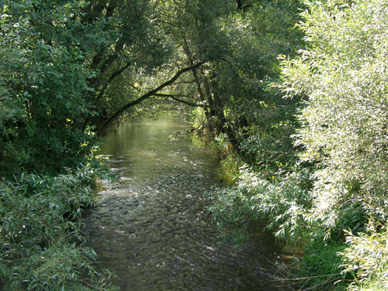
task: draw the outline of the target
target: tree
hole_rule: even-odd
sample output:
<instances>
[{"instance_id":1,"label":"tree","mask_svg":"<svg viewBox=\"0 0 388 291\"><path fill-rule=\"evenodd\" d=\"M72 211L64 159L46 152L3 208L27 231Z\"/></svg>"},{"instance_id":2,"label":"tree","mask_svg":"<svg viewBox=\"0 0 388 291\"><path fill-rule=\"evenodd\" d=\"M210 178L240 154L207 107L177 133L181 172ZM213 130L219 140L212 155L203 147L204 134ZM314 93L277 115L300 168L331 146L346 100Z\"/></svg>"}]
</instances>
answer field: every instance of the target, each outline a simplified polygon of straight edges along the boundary
<instances>
[{"instance_id":1,"label":"tree","mask_svg":"<svg viewBox=\"0 0 388 291\"><path fill-rule=\"evenodd\" d=\"M0 289L13 290L85 290L108 288L110 284L103 283L107 276L93 268L96 256L93 250L83 246L80 217L83 208L93 205L94 188L97 177L102 177L99 161L90 157L95 145L95 138L91 132L82 128L86 118L95 111L89 97L94 94L89 82L97 72L86 65L97 43L111 42L110 24L96 19L93 23L81 23L85 1L6 1L1 1L0 36L0 221L1 226L0 239Z\"/></svg>"},{"instance_id":2,"label":"tree","mask_svg":"<svg viewBox=\"0 0 388 291\"><path fill-rule=\"evenodd\" d=\"M169 45L165 37L160 33L155 25L159 1L119 0L108 1L104 0L91 1L83 10L82 22L88 25L95 25L96 20L112 27L114 37L105 42L97 43L86 64L91 70L96 70L97 74L89 80L89 84L96 93L90 97L90 103L94 104L97 115L87 120L86 124L100 125L125 103L137 97L139 93L135 85L136 82L142 83L142 78L152 73L154 69L162 65L170 56ZM109 35L112 31L108 30L102 33Z\"/></svg>"},{"instance_id":3,"label":"tree","mask_svg":"<svg viewBox=\"0 0 388 291\"><path fill-rule=\"evenodd\" d=\"M285 89L290 96L305 95L305 108L301 111L300 120L303 125L297 135L297 143L306 147L301 159L305 161L314 161L319 163L319 169L315 174L316 180L312 193L315 203L311 216L313 220L320 219L326 227L342 226L355 228L358 223L366 222L363 217L384 221L388 210L385 203L387 184L387 122L386 109L388 104L385 97L387 93L386 59L387 49L386 43L387 3L383 1L360 1L350 4L332 0L322 4L310 3L308 12L303 13L305 20L301 25L307 36L308 48L302 52L299 58L285 63L284 73L286 85Z\"/></svg>"},{"instance_id":4,"label":"tree","mask_svg":"<svg viewBox=\"0 0 388 291\"><path fill-rule=\"evenodd\" d=\"M217 31L210 34L212 39L219 39L208 42L210 47L213 43L218 52L217 56L203 66L193 74L197 89L199 102L205 102L209 107L204 109L208 125L216 132L225 134L235 149L253 161L258 157L257 152L263 149L263 144L274 144L267 149L280 152L276 147L287 144L288 149L292 147L289 137L293 129L292 122L298 100L283 100L281 92L271 89L270 85L280 75L278 54L293 54L302 43L302 34L300 30L294 28L294 24L299 20L298 11L302 4L297 1L261 1L255 4L249 4L244 11L232 9L217 20ZM203 44L190 40L184 47L189 59L195 57L196 46ZM269 136L269 132L274 132L274 126L279 134L276 138L276 146L272 135L271 140L262 141ZM270 163L269 158L265 163Z\"/></svg>"},{"instance_id":5,"label":"tree","mask_svg":"<svg viewBox=\"0 0 388 291\"><path fill-rule=\"evenodd\" d=\"M122 99L122 104L117 104L114 110L106 113L107 120L103 123L104 127L120 116L129 108L140 100L148 99L158 93L159 97L168 95L178 100L180 96L186 96L185 100L179 100L197 106L197 100L188 95L193 92L193 82L184 80L179 85L174 82L165 81L165 76L172 76L170 80L176 80L174 73L178 67L178 76L188 68L195 74L200 64L215 60L221 57L227 46L226 41L222 39L222 35L219 31L217 20L228 13L231 2L220 3L216 1L211 3L202 1L152 1L152 14L148 20L154 24L154 30L158 32L158 45L163 46L165 43L165 51L169 46L170 58L159 58L159 65L154 62L142 63L142 58L147 59L147 54L154 55L154 51L147 51L144 47L136 58L136 64L127 67L123 70L112 74L110 79L109 87L119 89L121 95L125 94L127 98ZM107 87L100 96L101 98L108 89L110 95L118 96ZM133 82L129 87L122 84L129 80ZM140 70L140 74L134 74L135 69ZM158 91L164 88L163 93ZM209 41L204 41L205 36ZM100 99L105 102L105 98ZM130 51L128 55L134 52ZM162 84L168 84L168 87Z\"/></svg>"},{"instance_id":6,"label":"tree","mask_svg":"<svg viewBox=\"0 0 388 291\"><path fill-rule=\"evenodd\" d=\"M302 126L296 135L297 143L305 148L301 160L316 163L314 186L311 192L313 206L308 217L311 223L317 222L327 230L328 235L341 228L350 230L346 233L347 248L341 253L345 262L346 272L357 275L357 284L353 283L349 285L349 290L381 290L386 288L388 284L385 275L387 266L386 227L388 210L386 201L387 193L387 171L388 167L387 150L387 107L388 81L386 73L388 2L379 0L367 1L363 0L349 1L330 0L323 3L317 2L309 2L307 11L303 15L305 19L301 26L306 33L308 45L299 58L285 62L284 72L285 80L284 88L289 96L305 95L305 107L301 110L300 119Z\"/></svg>"},{"instance_id":7,"label":"tree","mask_svg":"<svg viewBox=\"0 0 388 291\"><path fill-rule=\"evenodd\" d=\"M92 111L92 106L84 96L88 96L91 90L87 81L93 76L93 71L85 67L83 63L93 47L80 42L81 35L95 34L98 28L80 24L78 20L84 3L77 1L60 1L54 4L39 1L25 2L6 1L2 3L1 34L1 52L2 60L0 68L2 77L2 94L1 105L5 112L1 117L1 139L0 170L3 175L11 175L26 171L57 171L66 166L73 166L82 161L92 148L93 144L91 136L83 131L81 126L86 118Z\"/></svg>"}]
</instances>

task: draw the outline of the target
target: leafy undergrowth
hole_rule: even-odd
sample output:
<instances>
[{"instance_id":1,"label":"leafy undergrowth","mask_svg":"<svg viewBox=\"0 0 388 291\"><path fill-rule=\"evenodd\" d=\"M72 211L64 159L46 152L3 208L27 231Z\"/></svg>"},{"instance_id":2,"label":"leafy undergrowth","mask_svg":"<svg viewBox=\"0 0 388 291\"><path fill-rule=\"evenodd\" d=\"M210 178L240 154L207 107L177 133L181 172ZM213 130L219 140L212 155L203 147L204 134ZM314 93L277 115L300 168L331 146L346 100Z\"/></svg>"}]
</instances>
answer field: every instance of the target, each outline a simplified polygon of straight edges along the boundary
<instances>
[{"instance_id":1,"label":"leafy undergrowth","mask_svg":"<svg viewBox=\"0 0 388 291\"><path fill-rule=\"evenodd\" d=\"M82 234L80 216L84 208L93 206L93 190L97 176L102 174L96 172L91 166L84 166L75 171L71 171L54 177L34 175L23 175L13 182L3 179L0 183L0 222L0 279L2 290L115 290L108 281L111 274L107 271L99 271L93 266L97 255L93 250L85 245L85 240Z\"/></svg>"}]
</instances>

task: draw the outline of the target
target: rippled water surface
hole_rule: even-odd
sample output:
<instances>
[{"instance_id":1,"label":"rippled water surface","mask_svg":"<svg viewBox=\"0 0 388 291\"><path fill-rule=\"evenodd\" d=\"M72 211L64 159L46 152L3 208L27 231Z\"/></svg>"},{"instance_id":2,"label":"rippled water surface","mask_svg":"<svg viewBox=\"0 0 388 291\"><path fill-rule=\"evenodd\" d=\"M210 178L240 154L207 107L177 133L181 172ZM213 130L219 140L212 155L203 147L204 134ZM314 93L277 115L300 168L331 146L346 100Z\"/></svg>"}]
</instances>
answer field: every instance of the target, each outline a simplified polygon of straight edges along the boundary
<instances>
[{"instance_id":1,"label":"rippled water surface","mask_svg":"<svg viewBox=\"0 0 388 291\"><path fill-rule=\"evenodd\" d=\"M116 188L102 190L98 195L97 207L89 210L85 215L86 233L91 245L98 254L101 265L117 275L116 283L124 290L260 290L282 290L273 278L273 263L276 259L278 250L271 237L266 235L258 235L239 249L235 249L231 246L220 246L216 226L205 208L208 203L202 194L221 182L217 176L218 162L208 150L192 143L188 137L181 137L187 126L179 116L170 113L157 120L142 122L110 129L105 136L107 143L103 145L101 154L110 158L106 163L122 177Z\"/></svg>"}]
</instances>

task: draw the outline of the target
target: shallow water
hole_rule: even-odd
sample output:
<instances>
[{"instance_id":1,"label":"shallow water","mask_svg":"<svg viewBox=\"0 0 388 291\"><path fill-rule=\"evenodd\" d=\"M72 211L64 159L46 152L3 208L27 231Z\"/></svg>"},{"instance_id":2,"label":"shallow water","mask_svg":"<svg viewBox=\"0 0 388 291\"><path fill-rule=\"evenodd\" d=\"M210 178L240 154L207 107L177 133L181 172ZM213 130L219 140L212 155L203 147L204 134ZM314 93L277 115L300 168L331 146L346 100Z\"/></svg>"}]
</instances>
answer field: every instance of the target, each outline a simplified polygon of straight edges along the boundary
<instances>
[{"instance_id":1,"label":"shallow water","mask_svg":"<svg viewBox=\"0 0 388 291\"><path fill-rule=\"evenodd\" d=\"M184 130L189 128L178 115L169 113L157 120L140 122L110 129L105 136L107 143L102 146L101 154L109 158L106 163L121 176L120 182L112 189L107 188L98 193L97 207L87 211L84 219L89 245L95 249L99 257L100 264L117 275L115 282L123 291L132 290L272 290L285 290L278 286L273 275L274 269L273 263L280 252L271 236L262 234L256 236L237 249L230 245L219 246L218 232L215 223L205 209L208 202L202 195L216 185L221 186L217 172L219 163L209 150L192 143L188 137L182 137Z\"/></svg>"}]
</instances>

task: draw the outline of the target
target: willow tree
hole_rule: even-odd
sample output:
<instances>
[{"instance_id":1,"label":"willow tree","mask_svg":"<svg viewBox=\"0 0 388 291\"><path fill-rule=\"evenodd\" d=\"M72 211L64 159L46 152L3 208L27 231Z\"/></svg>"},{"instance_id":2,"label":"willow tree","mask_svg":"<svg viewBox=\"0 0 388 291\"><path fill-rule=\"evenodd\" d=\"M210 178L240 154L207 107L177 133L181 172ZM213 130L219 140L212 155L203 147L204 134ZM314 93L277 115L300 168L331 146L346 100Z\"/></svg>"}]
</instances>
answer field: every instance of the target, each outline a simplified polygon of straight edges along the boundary
<instances>
[{"instance_id":1,"label":"willow tree","mask_svg":"<svg viewBox=\"0 0 388 291\"><path fill-rule=\"evenodd\" d=\"M236 150L246 153L251 156L253 161L257 157L256 153L262 145L259 145L260 135L268 137L268 132L276 123L283 122L284 136L290 136L291 126L286 125L287 120L294 118L297 100L284 100L280 91L270 90L270 84L280 75L278 54L294 54L302 40L302 33L293 27L299 20L299 9L303 5L298 1L259 1L255 3L243 0L237 7L235 2L231 1L211 10L207 4L202 7L205 12L196 13L194 8L185 13L181 13L185 18L180 23L192 23L188 25L184 25L176 31L175 36L181 40L183 52L188 60L193 63L197 60L205 61L204 65L192 72L192 78L196 101L206 105L203 109L205 118L204 125L209 127L212 132L224 134ZM273 145L271 150L280 152ZM292 145L288 137L287 146ZM196 8L201 10L201 5ZM279 135L278 139L284 138Z\"/></svg>"},{"instance_id":2,"label":"willow tree","mask_svg":"<svg viewBox=\"0 0 388 291\"><path fill-rule=\"evenodd\" d=\"M363 0L349 1L330 0L322 2L309 2L308 9L303 15L305 19L301 25L307 36L308 45L299 58L286 62L284 70L286 91L291 97L300 94L307 96L300 118L303 127L297 133L297 143L305 148L301 157L303 161L316 163L315 182L311 193L314 203L311 211L307 217L312 222L319 222L321 227L325 227L329 234L336 228L349 229L355 235L359 233L360 237L349 234L348 240L353 244L345 252L348 269L358 274L361 283L371 283L365 289L382 290L387 288L385 272L387 265L386 237L388 172L387 107L388 82L387 73L387 41L388 5L386 1L377 0L367 1Z\"/></svg>"},{"instance_id":3,"label":"willow tree","mask_svg":"<svg viewBox=\"0 0 388 291\"><path fill-rule=\"evenodd\" d=\"M135 83L140 84L144 75L149 75L156 68L164 64L171 54L166 38L157 30L153 23L158 5L157 1L119 0L109 1L98 0L90 1L88 6L83 11L82 22L91 24L99 20L111 25L115 37L113 41L101 43L96 47L87 64L93 70L98 73L88 81L96 93L91 97L90 102L95 105L97 114L91 123L100 125L100 121L110 117L113 113L125 103L139 96Z\"/></svg>"},{"instance_id":4,"label":"willow tree","mask_svg":"<svg viewBox=\"0 0 388 291\"><path fill-rule=\"evenodd\" d=\"M297 135L298 143L305 147L303 160L319 162L321 169L316 172L317 181L312 194L316 199L314 219L321 219L327 227L338 225L349 208L362 210L367 215L384 220L387 212L385 198L388 179L385 174L388 165L386 155L387 116L385 111L388 105L385 98L387 80L385 72L386 66L386 36L387 4L383 1L359 1L351 5L346 5L339 1L329 1L324 5L310 4L310 13L303 14L306 20L302 26L306 33L310 47L302 53L301 57L287 63L284 72L286 76L287 90L290 95L302 93L307 95L306 106L301 112L300 119L303 124Z\"/></svg>"}]
</instances>

